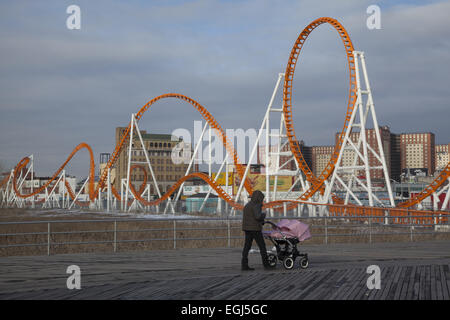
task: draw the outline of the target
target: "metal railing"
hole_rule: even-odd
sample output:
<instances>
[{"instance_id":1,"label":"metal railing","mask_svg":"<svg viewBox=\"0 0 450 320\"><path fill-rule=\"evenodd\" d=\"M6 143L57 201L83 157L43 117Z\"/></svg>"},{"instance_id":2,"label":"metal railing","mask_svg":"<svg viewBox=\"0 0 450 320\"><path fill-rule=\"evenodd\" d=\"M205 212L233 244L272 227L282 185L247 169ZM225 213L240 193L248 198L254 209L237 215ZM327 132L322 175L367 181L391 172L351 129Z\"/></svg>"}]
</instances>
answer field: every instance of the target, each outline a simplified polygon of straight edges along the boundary
<instances>
[{"instance_id":1,"label":"metal railing","mask_svg":"<svg viewBox=\"0 0 450 320\"><path fill-rule=\"evenodd\" d=\"M46 248L47 255L56 253L55 248L59 246L90 245L107 245L115 252L119 251L119 245L137 243L155 243L162 242L171 243L170 248L177 249L180 243L188 241L204 241L192 247L202 247L210 245L214 241L226 243L225 247L231 247L233 240L239 240L244 238L241 229L241 217L216 218L210 217L195 218L117 219L75 220L30 221L14 222L0 222L0 230L24 229L28 226L41 228L46 225L46 231L18 232L0 232L0 250L22 247L35 247ZM314 239L323 238L320 243L328 244L332 240L339 238L349 238L348 242L361 241L360 237L366 238L366 242L372 243L376 236L409 236L409 241L413 241L417 235L434 235L444 233L450 236L448 220L443 223L442 217L435 214L424 213L419 215L380 216L379 214L370 214L363 216L352 215L342 216L322 216L310 217L284 216L266 219L276 221L282 219L300 219L304 222L309 224ZM62 236L69 238L77 235L89 235L89 241L79 240L75 241L53 240L54 237ZM34 237L33 242L22 243L19 237ZM126 234L144 234L144 237L126 238ZM82 224L85 229L76 230L74 224ZM85 230L93 224L97 229ZM62 224L68 230L60 231ZM162 227L154 227L159 223L164 223ZM100 228L99 225L108 226L108 229ZM121 225L128 226L128 229L121 229ZM444 230L438 230L437 226L443 226ZM153 224L151 228L146 227L145 224ZM158 236L149 237L150 233ZM341 228L344 233L337 232ZM107 239L101 239L106 235ZM417 221L423 222L419 225Z\"/></svg>"}]
</instances>

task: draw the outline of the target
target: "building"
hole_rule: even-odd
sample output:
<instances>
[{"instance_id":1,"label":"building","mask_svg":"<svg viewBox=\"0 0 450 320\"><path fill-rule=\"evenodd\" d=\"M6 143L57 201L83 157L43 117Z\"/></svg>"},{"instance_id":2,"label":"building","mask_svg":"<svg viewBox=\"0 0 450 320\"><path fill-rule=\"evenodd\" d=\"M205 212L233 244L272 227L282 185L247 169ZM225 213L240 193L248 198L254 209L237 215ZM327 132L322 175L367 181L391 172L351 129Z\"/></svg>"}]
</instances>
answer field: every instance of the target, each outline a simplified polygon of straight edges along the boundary
<instances>
[{"instance_id":1,"label":"building","mask_svg":"<svg viewBox=\"0 0 450 320\"><path fill-rule=\"evenodd\" d=\"M436 171L440 171L444 169L446 167L450 160L449 154L450 148L450 144L438 144L440 145L435 145L435 151L436 167Z\"/></svg>"},{"instance_id":2,"label":"building","mask_svg":"<svg viewBox=\"0 0 450 320\"><path fill-rule=\"evenodd\" d=\"M285 170L296 171L297 167L291 151L289 143L287 143L280 149L281 153L279 158L279 162L280 170ZM299 141L300 150L307 164L311 169L312 163L312 154L311 147L306 146L303 140ZM278 145L270 146L270 152L273 154L269 154L269 164L270 172L274 172L276 169L276 161L277 157L276 152L278 152ZM258 158L257 163L264 165L266 168L266 146L258 146L258 152L257 154ZM287 155L282 153L290 153Z\"/></svg>"},{"instance_id":3,"label":"building","mask_svg":"<svg viewBox=\"0 0 450 320\"><path fill-rule=\"evenodd\" d=\"M109 153L102 153L100 154L99 169L99 176L102 176L104 170L105 170L108 163L110 159L111 154ZM116 171L116 170L114 167L110 169L110 178L109 176L110 182L111 184L115 185Z\"/></svg>"},{"instance_id":4,"label":"building","mask_svg":"<svg viewBox=\"0 0 450 320\"><path fill-rule=\"evenodd\" d=\"M185 142L181 139L169 134L149 134L145 131L141 129L141 134L145 148L148 152L149 159L161 193L165 193L172 185L186 174L192 150L190 144ZM132 166L136 162L140 163L141 168L136 168L130 172L130 179L136 188L140 187L144 179L144 169L147 174L147 183L150 183L150 193L155 196L157 193L153 183L151 174L146 163L146 158L139 139L136 134L132 145L131 162ZM128 143L122 150L115 164L115 172L116 180L114 184L115 188L120 192L120 181L127 178L128 156ZM116 145L120 142L122 135L126 129L125 127L117 127L115 135ZM198 171L198 164L194 164L191 168L190 173Z\"/></svg>"},{"instance_id":5,"label":"building","mask_svg":"<svg viewBox=\"0 0 450 320\"><path fill-rule=\"evenodd\" d=\"M390 177L392 180L400 182L402 170L401 165L401 137L400 135L391 133L391 150L390 154L391 164Z\"/></svg>"},{"instance_id":6,"label":"building","mask_svg":"<svg viewBox=\"0 0 450 320\"><path fill-rule=\"evenodd\" d=\"M387 126L380 126L379 131L387 169L389 174L391 173L391 137L390 128ZM378 153L379 151L375 129L366 129L366 141L369 147ZM345 150L342 157L341 166L354 166L355 153L353 150ZM368 155L369 167L374 167L381 166L380 162L369 148L367 155ZM370 171L371 179L378 180L384 179L383 169L371 169ZM360 132L351 132L349 136L350 140L356 145L360 136ZM335 143L337 143L339 138L340 133L336 133L335 138ZM359 157L355 165L362 165L362 162ZM359 174L364 176L365 174L364 170L361 170ZM361 144L361 154L362 152L362 142Z\"/></svg>"},{"instance_id":7,"label":"building","mask_svg":"<svg viewBox=\"0 0 450 320\"><path fill-rule=\"evenodd\" d=\"M320 175L327 165L330 160L334 150L334 146L312 146L311 148L310 146L311 154L311 162L312 164L310 168L316 177Z\"/></svg>"},{"instance_id":8,"label":"building","mask_svg":"<svg viewBox=\"0 0 450 320\"><path fill-rule=\"evenodd\" d=\"M435 141L435 134L428 132L426 133L404 133L400 134L401 168L402 172L406 171L417 170L426 171L430 177L435 172L436 164Z\"/></svg>"}]
</instances>

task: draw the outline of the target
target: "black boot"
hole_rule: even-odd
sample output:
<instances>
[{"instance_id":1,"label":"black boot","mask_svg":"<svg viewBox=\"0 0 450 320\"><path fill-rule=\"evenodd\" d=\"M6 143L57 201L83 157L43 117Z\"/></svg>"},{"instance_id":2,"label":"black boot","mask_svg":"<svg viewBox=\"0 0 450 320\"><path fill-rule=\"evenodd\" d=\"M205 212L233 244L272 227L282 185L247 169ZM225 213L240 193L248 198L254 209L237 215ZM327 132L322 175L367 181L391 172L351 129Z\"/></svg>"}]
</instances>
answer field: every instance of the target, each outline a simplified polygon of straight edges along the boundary
<instances>
[{"instance_id":1,"label":"black boot","mask_svg":"<svg viewBox=\"0 0 450 320\"><path fill-rule=\"evenodd\" d=\"M263 265L265 270L272 270L276 267L274 266L275 267L270 266L268 259L268 257L267 253L265 254L261 254Z\"/></svg>"},{"instance_id":2,"label":"black boot","mask_svg":"<svg viewBox=\"0 0 450 320\"><path fill-rule=\"evenodd\" d=\"M275 266L270 266L269 264L265 264L264 267L265 270L274 270L275 268Z\"/></svg>"}]
</instances>

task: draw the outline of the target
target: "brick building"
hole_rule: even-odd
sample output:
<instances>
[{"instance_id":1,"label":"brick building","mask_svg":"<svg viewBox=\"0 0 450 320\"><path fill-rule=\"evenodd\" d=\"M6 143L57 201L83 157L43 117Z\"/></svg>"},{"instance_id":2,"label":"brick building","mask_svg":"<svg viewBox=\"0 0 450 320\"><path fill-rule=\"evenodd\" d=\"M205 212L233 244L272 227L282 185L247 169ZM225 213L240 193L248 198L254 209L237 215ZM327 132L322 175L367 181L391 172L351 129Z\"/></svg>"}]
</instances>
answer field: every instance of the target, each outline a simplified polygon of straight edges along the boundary
<instances>
[{"instance_id":1,"label":"brick building","mask_svg":"<svg viewBox=\"0 0 450 320\"><path fill-rule=\"evenodd\" d=\"M380 126L379 129L382 146L387 167L388 173L391 174L391 137L390 128L387 126ZM378 153L379 149L375 130L373 129L366 129L366 139L368 146ZM345 150L342 157L341 166L352 166L355 158L355 152L352 150ZM368 156L369 166L374 167L381 166L380 162L372 152L368 149ZM384 179L383 169L371 169L370 174L372 179ZM349 137L352 142L356 145L360 135L360 132L352 132ZM359 157L355 165L362 165L362 162ZM335 138L335 143L337 143L339 137L339 133L336 133ZM365 175L364 169L358 174ZM360 151L362 155L362 142Z\"/></svg>"},{"instance_id":2,"label":"brick building","mask_svg":"<svg viewBox=\"0 0 450 320\"><path fill-rule=\"evenodd\" d=\"M444 169L447 165L450 160L449 154L450 148L450 144L438 144L440 145L435 145L435 151L436 167L436 171L440 171Z\"/></svg>"},{"instance_id":3,"label":"brick building","mask_svg":"<svg viewBox=\"0 0 450 320\"><path fill-rule=\"evenodd\" d=\"M427 169L429 175L433 175L435 171L436 165L435 142L435 135L429 132L427 133L404 133L400 134L401 165L401 170L420 168Z\"/></svg>"},{"instance_id":4,"label":"brick building","mask_svg":"<svg viewBox=\"0 0 450 320\"><path fill-rule=\"evenodd\" d=\"M184 176L188 167L190 156L192 150L190 144L184 142L180 139L169 134L149 134L145 131L141 130L142 139L148 152L149 157L159 188L162 193L167 191L175 182ZM122 150L116 162L116 177L114 185L120 191L120 181L127 176L128 152L128 144ZM131 161L145 162L146 158L141 146L139 138L135 135L132 147ZM136 168L130 174L130 178L135 188L140 187L144 178L144 171L140 168ZM151 194L156 194L156 190L153 185L150 171L147 164L141 164L145 169L148 179L148 183L151 183ZM116 145L120 140L121 136L126 129L125 127L117 127L115 135ZM198 171L198 163L191 168L190 173Z\"/></svg>"}]
</instances>

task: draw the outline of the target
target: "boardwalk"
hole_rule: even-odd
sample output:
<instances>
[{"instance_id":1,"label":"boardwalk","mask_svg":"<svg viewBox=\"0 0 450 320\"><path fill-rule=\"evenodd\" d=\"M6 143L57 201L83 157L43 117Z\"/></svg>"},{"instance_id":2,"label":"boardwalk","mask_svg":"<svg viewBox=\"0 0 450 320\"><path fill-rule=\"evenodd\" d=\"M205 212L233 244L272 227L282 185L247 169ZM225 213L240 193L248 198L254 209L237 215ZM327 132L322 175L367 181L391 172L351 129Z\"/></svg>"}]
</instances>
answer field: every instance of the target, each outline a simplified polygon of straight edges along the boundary
<instances>
[{"instance_id":1,"label":"boardwalk","mask_svg":"<svg viewBox=\"0 0 450 320\"><path fill-rule=\"evenodd\" d=\"M251 254L250 262L257 270L240 272L240 249L232 248L206 249L190 249L102 254L77 254L50 256L0 258L0 299L226 299L344 299L426 299L449 300L450 288L450 242L437 242L404 243L309 245L301 247L310 255L310 267L305 270L296 269L288 271L279 266L273 271L262 270L259 254ZM77 264L81 270L81 290L70 290L66 288L67 266ZM366 267L375 264L381 268L381 289L369 290L366 285L367 278Z\"/></svg>"}]
</instances>

